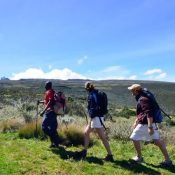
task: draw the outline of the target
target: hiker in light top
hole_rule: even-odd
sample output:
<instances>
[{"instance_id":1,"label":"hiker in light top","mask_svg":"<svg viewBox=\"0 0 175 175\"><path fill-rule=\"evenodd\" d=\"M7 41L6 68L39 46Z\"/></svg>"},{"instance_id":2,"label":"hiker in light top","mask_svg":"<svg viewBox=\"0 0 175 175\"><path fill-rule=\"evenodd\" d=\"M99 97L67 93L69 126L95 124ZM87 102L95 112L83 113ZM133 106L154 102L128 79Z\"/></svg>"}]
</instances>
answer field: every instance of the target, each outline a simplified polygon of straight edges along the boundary
<instances>
[{"instance_id":1,"label":"hiker in light top","mask_svg":"<svg viewBox=\"0 0 175 175\"><path fill-rule=\"evenodd\" d=\"M93 84L90 82L86 82L85 84L85 88L88 93L88 107L87 105L88 113L90 118L90 122L87 126L84 133L84 149L80 152L79 156L83 158L85 158L87 153L87 150L89 145L90 133L94 130L97 132L99 137L102 141L104 145L107 152L107 156L104 159L104 160L109 161L113 161L113 157L111 151L107 138L107 137L104 130L102 122L104 121L104 117L100 115L98 109L97 94L98 90L95 89Z\"/></svg>"},{"instance_id":2,"label":"hiker in light top","mask_svg":"<svg viewBox=\"0 0 175 175\"><path fill-rule=\"evenodd\" d=\"M44 105L44 109L42 113L39 115L43 116L42 129L45 134L49 136L51 143L50 148L58 147L58 141L57 124L58 126L57 120L57 116L54 110L53 106L55 101L54 100L54 90L52 88L52 82L49 81L45 83L45 87L46 91L45 92L44 101L38 101L38 105L39 103L43 103Z\"/></svg>"},{"instance_id":3,"label":"hiker in light top","mask_svg":"<svg viewBox=\"0 0 175 175\"><path fill-rule=\"evenodd\" d=\"M134 84L127 89L131 91L133 96L135 96L137 102L136 115L136 119L133 125L133 131L130 137L131 141L132 140L137 154L132 160L138 163L142 162L143 160L141 149L140 141L142 140L147 141L153 140L154 144L159 147L163 155L165 160L160 163L160 165L165 166L171 165L173 163L172 162L169 157L166 147L162 139L161 141L160 139L157 126L156 127L154 111L155 110L153 102L150 98L146 97L142 90L141 85L137 84Z\"/></svg>"}]
</instances>

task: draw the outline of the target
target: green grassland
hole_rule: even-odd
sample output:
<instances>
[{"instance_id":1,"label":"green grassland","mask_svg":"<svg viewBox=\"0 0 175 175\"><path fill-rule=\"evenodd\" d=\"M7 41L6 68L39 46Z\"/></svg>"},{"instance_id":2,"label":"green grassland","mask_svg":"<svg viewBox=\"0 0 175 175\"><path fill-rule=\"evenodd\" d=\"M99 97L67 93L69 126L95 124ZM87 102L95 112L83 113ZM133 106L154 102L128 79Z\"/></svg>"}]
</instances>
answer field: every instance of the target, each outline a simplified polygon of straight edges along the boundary
<instances>
[{"instance_id":1,"label":"green grassland","mask_svg":"<svg viewBox=\"0 0 175 175\"><path fill-rule=\"evenodd\" d=\"M128 160L134 155L134 150L131 142L124 142L111 139L110 142L114 157L114 162L106 162L101 159L107 155L102 145L98 142L89 149L87 157L85 160L78 160L73 157L75 151L79 150L83 147L76 147L72 146L68 147L63 146L57 149L48 149L49 142L31 139L27 140L18 138L17 134L11 133L9 134L0 134L0 175L19 175L23 174L30 175L39 175L43 174L48 175L55 175L59 174L66 175L72 175L76 174L81 175L100 174L98 175L124 174L128 175L137 174L144 174L155 175L164 174L169 175L175 173L175 166L167 167L159 167L158 163L162 160L162 156L159 151L154 145L150 144L143 147L144 163L140 164L134 164ZM172 159L175 160L175 146L170 146L169 144L168 149Z\"/></svg>"}]
</instances>

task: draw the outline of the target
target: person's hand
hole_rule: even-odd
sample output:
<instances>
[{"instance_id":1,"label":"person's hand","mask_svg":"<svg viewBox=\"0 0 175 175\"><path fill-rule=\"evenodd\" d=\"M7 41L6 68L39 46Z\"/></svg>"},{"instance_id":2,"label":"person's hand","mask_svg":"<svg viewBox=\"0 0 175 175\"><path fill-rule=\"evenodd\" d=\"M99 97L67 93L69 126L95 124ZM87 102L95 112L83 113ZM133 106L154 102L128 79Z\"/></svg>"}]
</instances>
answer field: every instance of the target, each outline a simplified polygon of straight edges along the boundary
<instances>
[{"instance_id":1,"label":"person's hand","mask_svg":"<svg viewBox=\"0 0 175 175\"><path fill-rule=\"evenodd\" d=\"M41 112L41 113L39 114L42 118L44 114L44 112Z\"/></svg>"},{"instance_id":2,"label":"person's hand","mask_svg":"<svg viewBox=\"0 0 175 175\"><path fill-rule=\"evenodd\" d=\"M38 101L37 99L37 105L41 104L40 103L39 99Z\"/></svg>"},{"instance_id":3,"label":"person's hand","mask_svg":"<svg viewBox=\"0 0 175 175\"><path fill-rule=\"evenodd\" d=\"M137 125L136 121L132 126L133 129L135 129Z\"/></svg>"},{"instance_id":4,"label":"person's hand","mask_svg":"<svg viewBox=\"0 0 175 175\"><path fill-rule=\"evenodd\" d=\"M154 131L153 127L148 127L148 131L149 135L153 135Z\"/></svg>"}]
</instances>

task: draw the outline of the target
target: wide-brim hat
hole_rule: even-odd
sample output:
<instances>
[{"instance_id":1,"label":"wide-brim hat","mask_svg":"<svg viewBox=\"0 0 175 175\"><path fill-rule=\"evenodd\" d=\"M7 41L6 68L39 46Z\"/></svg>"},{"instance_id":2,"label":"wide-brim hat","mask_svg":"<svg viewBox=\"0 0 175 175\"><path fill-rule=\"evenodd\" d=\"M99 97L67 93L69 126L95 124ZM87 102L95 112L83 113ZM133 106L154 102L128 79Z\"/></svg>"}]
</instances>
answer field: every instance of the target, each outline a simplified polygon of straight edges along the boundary
<instances>
[{"instance_id":1,"label":"wide-brim hat","mask_svg":"<svg viewBox=\"0 0 175 175\"><path fill-rule=\"evenodd\" d=\"M128 90L132 91L133 90L141 90L142 88L140 84L134 84L130 86L129 85Z\"/></svg>"}]
</instances>

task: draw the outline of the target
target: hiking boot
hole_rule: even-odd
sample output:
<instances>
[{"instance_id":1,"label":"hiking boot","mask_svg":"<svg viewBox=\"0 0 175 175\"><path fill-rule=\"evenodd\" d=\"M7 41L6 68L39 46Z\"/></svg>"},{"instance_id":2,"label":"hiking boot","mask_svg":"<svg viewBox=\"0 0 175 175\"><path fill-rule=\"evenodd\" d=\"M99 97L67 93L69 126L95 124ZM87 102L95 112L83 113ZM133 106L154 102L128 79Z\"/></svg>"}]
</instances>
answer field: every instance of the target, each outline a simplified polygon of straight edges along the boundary
<instances>
[{"instance_id":1,"label":"hiking boot","mask_svg":"<svg viewBox=\"0 0 175 175\"><path fill-rule=\"evenodd\" d=\"M170 160L166 160L161 162L158 164L161 166L171 166L172 165L172 161Z\"/></svg>"},{"instance_id":2,"label":"hiking boot","mask_svg":"<svg viewBox=\"0 0 175 175\"><path fill-rule=\"evenodd\" d=\"M143 162L143 157L140 157L136 156L134 157L130 160L136 162L134 163L139 163Z\"/></svg>"},{"instance_id":3,"label":"hiking boot","mask_svg":"<svg viewBox=\"0 0 175 175\"><path fill-rule=\"evenodd\" d=\"M58 148L60 146L58 145L52 144L48 147L51 148Z\"/></svg>"},{"instance_id":4,"label":"hiking boot","mask_svg":"<svg viewBox=\"0 0 175 175\"><path fill-rule=\"evenodd\" d=\"M114 155L109 155L109 154L102 160L113 162L114 161L113 156Z\"/></svg>"},{"instance_id":5,"label":"hiking boot","mask_svg":"<svg viewBox=\"0 0 175 175\"><path fill-rule=\"evenodd\" d=\"M76 157L81 159L85 159L87 154L87 150L83 149L82 151L78 152L76 152Z\"/></svg>"}]
</instances>

